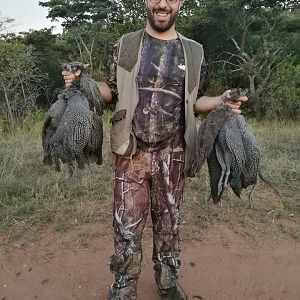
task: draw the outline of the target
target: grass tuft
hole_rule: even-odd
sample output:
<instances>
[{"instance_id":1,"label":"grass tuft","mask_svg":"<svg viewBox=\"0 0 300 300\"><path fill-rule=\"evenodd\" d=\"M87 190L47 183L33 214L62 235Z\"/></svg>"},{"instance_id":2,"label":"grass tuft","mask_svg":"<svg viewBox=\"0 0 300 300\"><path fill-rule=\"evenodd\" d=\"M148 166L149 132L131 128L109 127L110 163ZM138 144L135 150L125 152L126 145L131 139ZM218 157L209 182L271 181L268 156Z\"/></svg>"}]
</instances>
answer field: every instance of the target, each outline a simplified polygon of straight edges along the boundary
<instances>
[{"instance_id":1,"label":"grass tuft","mask_svg":"<svg viewBox=\"0 0 300 300\"><path fill-rule=\"evenodd\" d=\"M82 171L77 172L75 179L70 180L65 172L58 173L42 163L41 130L45 113L41 111L30 111L25 117L20 125L12 133L0 127L0 233L10 233L14 227L22 228L26 230L33 226L40 226L50 223L54 225L56 229L64 231L76 226L100 221L111 222L111 209L113 189L111 159L109 140L109 112L104 113L104 126L105 136L103 153L105 158L102 166L93 165ZM255 194L255 209L248 209L247 192L244 192L242 201L230 194L227 200L216 206L209 201L209 182L206 167L197 177L188 179L186 186L185 199L182 206L183 214L183 230L186 238L200 231L210 224L218 222L224 222L230 224L238 224L241 229L264 232L268 231L273 225L278 220L292 216L291 223L299 225L300 203L300 141L299 137L300 127L300 122L284 122L274 121L256 122L252 120L251 125L262 147L262 170L266 177L272 181L282 193L285 200L285 207L281 209L277 198L267 186L261 183ZM298 239L300 230L290 229L291 235ZM84 245L86 238L86 232L79 239Z\"/></svg>"},{"instance_id":2,"label":"grass tuft","mask_svg":"<svg viewBox=\"0 0 300 300\"><path fill-rule=\"evenodd\" d=\"M41 129L43 123L44 113L40 111L32 112L24 118L23 122L12 132L0 131L0 231L5 231L11 226L22 223L25 228L35 225L40 225L51 222L62 228L70 226L75 218L80 224L103 218L106 214L101 204L112 196L112 176L110 152L108 148L108 136L104 137L107 146L104 150L105 161L102 166L92 165L88 168L77 173L75 179L70 180L65 172L58 173L42 163ZM109 114L104 115L105 127L108 127Z\"/></svg>"}]
</instances>

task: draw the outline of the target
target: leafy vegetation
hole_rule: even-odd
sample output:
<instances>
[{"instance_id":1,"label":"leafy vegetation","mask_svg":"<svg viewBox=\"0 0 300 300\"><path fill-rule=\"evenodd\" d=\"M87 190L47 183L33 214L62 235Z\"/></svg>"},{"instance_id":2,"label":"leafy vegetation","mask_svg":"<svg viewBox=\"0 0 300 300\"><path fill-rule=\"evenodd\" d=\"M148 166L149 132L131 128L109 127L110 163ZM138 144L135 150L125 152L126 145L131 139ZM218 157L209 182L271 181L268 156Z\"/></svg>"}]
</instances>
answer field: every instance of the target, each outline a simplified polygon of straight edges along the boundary
<instances>
[{"instance_id":1,"label":"leafy vegetation","mask_svg":"<svg viewBox=\"0 0 300 300\"><path fill-rule=\"evenodd\" d=\"M26 228L32 225L43 224L52 221L60 221L62 227L64 222L70 222L69 218L78 219L78 222L86 222L92 219L95 220L104 214L102 205L104 200L111 196L112 187L109 142L106 135L104 154L106 158L105 163L101 167L93 166L83 172L79 173L74 181L70 180L66 173L58 173L46 166L42 165L41 128L44 116L44 111L28 111L22 121L21 125L15 129L13 134L3 131L0 132L0 167L1 171L0 176L0 231L13 225L20 224ZM108 117L107 113L104 117L106 128L104 129L108 132Z\"/></svg>"},{"instance_id":2,"label":"leafy vegetation","mask_svg":"<svg viewBox=\"0 0 300 300\"><path fill-rule=\"evenodd\" d=\"M90 64L91 75L98 79L106 79L113 45L122 34L142 28L145 24L145 9L143 1L117 0L84 1L80 0L44 0L39 4L48 9L48 18L63 20L64 30L62 34L53 34L51 29L25 32L18 34L4 34L4 29L8 29L13 20L0 16L0 232L16 226L28 227L32 225L52 222L61 228L105 219L110 212L112 193L112 174L108 136L106 136L104 153L105 163L100 167L93 166L77 175L75 182L68 180L65 173L57 173L42 164L42 155L40 134L44 113L42 109L47 108L56 98L58 91L63 85L60 68L62 61L79 60ZM189 216L190 223L199 225L199 219L210 221L214 219L229 220L233 214L240 216L239 223L260 219L263 224L268 212L275 210L277 215L292 214L300 210L299 190L300 182L299 121L300 99L300 10L298 1L190 0L185 0L177 26L178 31L204 45L207 60L210 67L210 83L207 93L211 95L219 94L226 89L239 86L249 88L249 100L243 111L251 118L251 122L263 146L263 171L278 186L286 200L284 210L278 213L278 203L270 193L264 197L264 185L257 193L257 209L251 211L246 209L247 203L230 196L231 201L225 202L226 209L220 209L206 202L209 193L208 180L206 172L188 181L184 213ZM108 132L109 112L105 112L105 131Z\"/></svg>"},{"instance_id":3,"label":"leafy vegetation","mask_svg":"<svg viewBox=\"0 0 300 300\"><path fill-rule=\"evenodd\" d=\"M64 230L75 225L91 223L98 221L110 222L112 213L113 179L109 141L109 123L110 113L105 113L104 120L105 137L104 142L104 162L103 166L93 165L83 171L78 171L75 178L70 180L66 171L59 173L42 164L42 155L40 131L44 114L44 111L28 111L19 126L13 133L0 131L0 233L8 232L13 228L29 229L32 225L39 226L50 223L55 225L58 230ZM183 219L188 220L190 226L203 226L216 220L236 222L246 225L245 217L251 223L264 223L270 211L276 211L276 217L287 217L300 212L299 188L300 184L300 145L297 137L300 129L300 122L275 121L257 122L253 120L252 125L263 147L263 174L272 181L282 193L285 201L283 210L277 198L266 185L260 184L255 194L255 210L248 209L247 191L243 193L242 202L231 193L228 201L223 202L223 207L213 205L211 201L207 202L209 195L209 187L207 170L203 170L197 177L188 179L185 191L185 200L183 204Z\"/></svg>"},{"instance_id":4,"label":"leafy vegetation","mask_svg":"<svg viewBox=\"0 0 300 300\"><path fill-rule=\"evenodd\" d=\"M27 46L16 41L7 42L0 40L0 77L1 97L0 108L6 118L10 124L14 124L24 112L27 109L34 106L39 95L40 89L42 88L41 83L43 76L36 67L35 62L35 57L33 51L32 46Z\"/></svg>"},{"instance_id":5,"label":"leafy vegetation","mask_svg":"<svg viewBox=\"0 0 300 300\"><path fill-rule=\"evenodd\" d=\"M178 20L177 30L203 44L210 69L210 91L218 91L239 86L249 89L249 101L246 110L247 114L258 119L267 118L298 118L300 103L299 93L300 87L299 75L300 53L300 7L298 1L279 1L211 0L186 0ZM1 65L1 78L0 97L2 111L11 123L12 116L8 112L15 109L7 107L17 98L26 108L32 104L26 102L27 96L20 98L20 92L15 91L11 98L5 96L17 83L14 79L11 83L5 82L11 75L20 72L32 74L35 85L27 88L31 95L30 100L48 106L53 102L57 94L57 89L63 87L60 72L61 63L68 60L79 60L90 64L92 75L98 79L106 79L113 45L122 34L142 28L145 24L145 4L141 1L115 0L87 1L77 0L67 1L47 0L38 3L47 9L49 18L63 20L64 32L60 35L53 34L50 29L22 33L18 35L8 34L1 36L0 51L3 57ZM11 61L23 61L27 52L27 60L31 60L30 70L20 68ZM8 18L0 17L0 33L13 21ZM8 47L13 47L16 51L10 51ZM37 87L44 87L36 90L31 90ZM23 110L17 113L22 114Z\"/></svg>"}]
</instances>

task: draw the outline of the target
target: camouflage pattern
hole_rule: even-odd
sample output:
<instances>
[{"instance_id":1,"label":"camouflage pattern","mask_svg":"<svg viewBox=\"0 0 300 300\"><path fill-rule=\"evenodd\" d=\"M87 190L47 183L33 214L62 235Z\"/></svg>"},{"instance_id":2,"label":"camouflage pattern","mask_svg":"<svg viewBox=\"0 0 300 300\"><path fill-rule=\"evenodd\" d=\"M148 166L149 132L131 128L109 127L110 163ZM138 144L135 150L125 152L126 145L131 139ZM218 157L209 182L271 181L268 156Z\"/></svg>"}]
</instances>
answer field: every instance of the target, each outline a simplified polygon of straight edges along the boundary
<instances>
[{"instance_id":1,"label":"camouflage pattern","mask_svg":"<svg viewBox=\"0 0 300 300\"><path fill-rule=\"evenodd\" d=\"M107 80L106 81L107 85L111 88L112 92L113 100L115 103L118 99L117 80L117 74L118 56L120 43L120 39L114 46L113 49L112 54L109 65L109 76ZM209 69L207 64L205 60L204 60L201 66L201 72L199 85L198 92L198 97L199 97L203 96L208 86L209 81L208 79Z\"/></svg>"},{"instance_id":2,"label":"camouflage pattern","mask_svg":"<svg viewBox=\"0 0 300 300\"><path fill-rule=\"evenodd\" d=\"M184 104L185 62L182 44L179 39L167 40L161 40L150 36L149 34L145 33L142 45L140 67L137 80L139 91L139 100L133 120L133 130L140 148L148 148L147 151L155 151L163 148L169 143L170 139L179 129L184 127Z\"/></svg>"},{"instance_id":3,"label":"camouflage pattern","mask_svg":"<svg viewBox=\"0 0 300 300\"><path fill-rule=\"evenodd\" d=\"M115 275L116 282L112 286L110 292L112 300L115 295L121 294L124 299L136 300L136 288L141 269L142 254L141 239L147 216L150 208L153 227L153 257L156 283L159 289L165 289L176 286L180 264L178 257L180 252L179 237L178 231L180 222L179 211L184 182L184 152L183 133L176 133L166 148L153 152L139 150L130 160L120 156L115 157L114 211L115 253L111 258L110 264L111 270Z\"/></svg>"},{"instance_id":4,"label":"camouflage pattern","mask_svg":"<svg viewBox=\"0 0 300 300\"><path fill-rule=\"evenodd\" d=\"M185 75L185 66L183 50L180 40L162 41L152 38L145 34L143 42L141 64L137 80L139 85L139 102L133 122L133 129L138 141L138 149L135 155L129 159L121 156L115 156L114 161L115 168L114 211L115 252L110 261L110 267L115 276L115 282L109 289L109 300L133 300L137 298L137 283L141 270L142 254L141 239L149 209L150 208L153 228L153 258L156 284L159 290L165 290L175 287L178 279L180 266L179 254L180 250L178 229L180 221L179 210L184 184L184 111L183 107ZM112 89L113 100L117 101L118 97L117 84L117 73L118 55L120 43L115 44L107 85ZM203 62L201 70L201 77L198 94L199 98L203 93L206 85L207 73L207 65Z\"/></svg>"}]
</instances>

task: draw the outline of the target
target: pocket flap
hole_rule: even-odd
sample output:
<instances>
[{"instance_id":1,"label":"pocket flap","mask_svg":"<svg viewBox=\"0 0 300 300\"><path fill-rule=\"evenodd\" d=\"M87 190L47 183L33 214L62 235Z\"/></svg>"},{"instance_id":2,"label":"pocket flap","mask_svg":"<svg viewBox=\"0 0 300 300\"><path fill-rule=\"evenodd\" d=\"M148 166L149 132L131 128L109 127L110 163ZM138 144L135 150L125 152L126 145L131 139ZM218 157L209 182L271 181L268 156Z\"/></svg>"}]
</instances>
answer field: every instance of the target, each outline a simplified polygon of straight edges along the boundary
<instances>
[{"instance_id":1,"label":"pocket flap","mask_svg":"<svg viewBox=\"0 0 300 300\"><path fill-rule=\"evenodd\" d=\"M117 122L125 118L127 113L127 109L122 109L124 110L121 110L115 113L110 119L110 123L113 125Z\"/></svg>"}]
</instances>

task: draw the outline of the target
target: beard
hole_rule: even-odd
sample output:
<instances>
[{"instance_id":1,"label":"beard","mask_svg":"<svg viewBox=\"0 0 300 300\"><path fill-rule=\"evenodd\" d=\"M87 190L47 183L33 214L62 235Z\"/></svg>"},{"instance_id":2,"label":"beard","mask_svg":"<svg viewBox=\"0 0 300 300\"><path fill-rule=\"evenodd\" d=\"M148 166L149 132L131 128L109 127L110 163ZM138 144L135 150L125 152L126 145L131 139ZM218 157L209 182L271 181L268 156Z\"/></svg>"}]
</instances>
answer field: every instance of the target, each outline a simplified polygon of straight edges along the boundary
<instances>
[{"instance_id":1,"label":"beard","mask_svg":"<svg viewBox=\"0 0 300 300\"><path fill-rule=\"evenodd\" d=\"M150 24L153 29L159 32L164 32L170 29L173 25L179 13L179 10L178 10L174 12L173 10L155 9L155 8L151 11L148 7L147 10L147 18ZM170 16L169 20L165 22L161 22L155 19L154 14L157 12L166 12L170 14Z\"/></svg>"}]
</instances>

